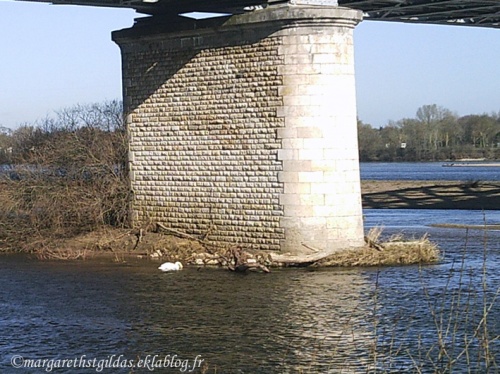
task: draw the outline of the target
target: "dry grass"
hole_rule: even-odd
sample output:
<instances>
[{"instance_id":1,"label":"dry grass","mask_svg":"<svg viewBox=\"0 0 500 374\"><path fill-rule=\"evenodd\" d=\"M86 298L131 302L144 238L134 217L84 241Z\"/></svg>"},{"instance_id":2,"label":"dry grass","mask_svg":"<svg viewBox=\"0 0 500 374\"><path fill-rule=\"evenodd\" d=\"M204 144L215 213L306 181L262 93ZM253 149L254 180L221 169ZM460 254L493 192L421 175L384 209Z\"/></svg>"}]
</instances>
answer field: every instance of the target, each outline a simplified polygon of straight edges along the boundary
<instances>
[{"instance_id":1,"label":"dry grass","mask_svg":"<svg viewBox=\"0 0 500 374\"><path fill-rule=\"evenodd\" d=\"M318 265L325 266L335 266L339 267L360 266L384 266L403 265L423 263L433 263L439 261L440 257L440 252L436 244L430 241L426 235L418 239L410 239L406 240L400 235L391 237L388 241L379 244L378 240L382 232L382 228L374 228L368 233L367 238L368 243L378 243L377 249L372 245L367 245L362 248L340 252L320 261Z\"/></svg>"},{"instance_id":2,"label":"dry grass","mask_svg":"<svg viewBox=\"0 0 500 374\"><path fill-rule=\"evenodd\" d=\"M107 225L118 226L123 225L126 221L128 201L128 187L126 182L118 179L100 178L86 181L63 178L46 178L42 176L30 175L23 177L20 181L6 180L0 181L0 242L0 250L15 250L32 251L38 242L48 239L65 238L98 229Z\"/></svg>"}]
</instances>

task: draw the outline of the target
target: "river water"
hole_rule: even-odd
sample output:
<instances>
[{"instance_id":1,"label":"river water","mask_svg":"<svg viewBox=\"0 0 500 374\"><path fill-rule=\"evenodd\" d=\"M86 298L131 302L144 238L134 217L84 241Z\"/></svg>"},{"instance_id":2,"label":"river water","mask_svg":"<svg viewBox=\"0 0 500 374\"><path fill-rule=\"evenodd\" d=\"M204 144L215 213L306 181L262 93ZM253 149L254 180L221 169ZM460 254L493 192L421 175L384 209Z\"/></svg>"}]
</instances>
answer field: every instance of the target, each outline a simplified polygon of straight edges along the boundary
<instances>
[{"instance_id":1,"label":"river water","mask_svg":"<svg viewBox=\"0 0 500 374\"><path fill-rule=\"evenodd\" d=\"M361 178L368 180L442 180L467 181L500 181L500 167L496 166L488 167L484 167L472 166L475 164L493 164L498 165L498 162L477 162L463 163L471 166L459 167L442 167L446 164L450 164L450 162L429 162L413 163L409 162L391 163L376 163L360 163Z\"/></svg>"},{"instance_id":2,"label":"river water","mask_svg":"<svg viewBox=\"0 0 500 374\"><path fill-rule=\"evenodd\" d=\"M384 210L365 210L365 228L383 225L386 236L403 232L408 236L419 236L427 233L443 250L443 260L436 265L375 268L337 269L277 269L268 274L237 274L221 270L189 268L177 273L160 273L156 261L133 259L123 263L106 260L71 261L40 261L17 255L0 256L0 373L41 373L49 371L49 366L66 366L52 370L58 373L147 373L205 372L210 373L318 373L415 372L433 373L446 366L446 360L437 360L436 346L440 340L449 356L458 357L453 372L498 372L494 366L487 368L481 355L482 336L494 337L500 334L500 310L498 302L489 305L500 285L500 231L431 228L432 223L464 223L477 225L500 223L500 211ZM500 342L489 341L490 357L500 363ZM484 307L490 308L485 327L477 329ZM37 365L42 367L28 369L22 366ZM136 367L117 368L130 364Z\"/></svg>"}]
</instances>

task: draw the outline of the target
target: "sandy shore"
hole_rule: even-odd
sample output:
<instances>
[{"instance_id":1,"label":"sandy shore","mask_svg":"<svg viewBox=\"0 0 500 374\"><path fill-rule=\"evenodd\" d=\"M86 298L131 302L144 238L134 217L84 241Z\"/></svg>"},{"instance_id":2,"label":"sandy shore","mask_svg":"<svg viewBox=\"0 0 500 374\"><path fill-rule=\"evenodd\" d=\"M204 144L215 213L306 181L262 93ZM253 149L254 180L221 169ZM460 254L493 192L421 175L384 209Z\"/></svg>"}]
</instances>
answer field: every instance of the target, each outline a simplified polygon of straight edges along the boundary
<instances>
[{"instance_id":1,"label":"sandy shore","mask_svg":"<svg viewBox=\"0 0 500 374\"><path fill-rule=\"evenodd\" d=\"M361 182L363 208L384 209L455 209L478 210L500 210L500 182L484 182L472 183L456 181L375 181L365 180Z\"/></svg>"}]
</instances>

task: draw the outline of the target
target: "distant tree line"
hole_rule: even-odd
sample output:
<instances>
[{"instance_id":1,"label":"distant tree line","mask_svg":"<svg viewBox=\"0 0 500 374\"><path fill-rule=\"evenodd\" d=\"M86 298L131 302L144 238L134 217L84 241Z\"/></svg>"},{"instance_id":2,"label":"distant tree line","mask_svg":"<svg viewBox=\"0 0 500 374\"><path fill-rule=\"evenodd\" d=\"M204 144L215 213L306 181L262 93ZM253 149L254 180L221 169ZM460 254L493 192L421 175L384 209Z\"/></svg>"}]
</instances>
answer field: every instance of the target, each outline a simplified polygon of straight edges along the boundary
<instances>
[{"instance_id":1,"label":"distant tree line","mask_svg":"<svg viewBox=\"0 0 500 374\"><path fill-rule=\"evenodd\" d=\"M500 159L500 113L495 114L469 115L459 117L447 109L434 104L432 105L424 105L417 110L415 118L405 118L395 122L390 122L385 127L375 128L358 120L358 133L360 161L434 161L453 160L471 158Z\"/></svg>"},{"instance_id":2,"label":"distant tree line","mask_svg":"<svg viewBox=\"0 0 500 374\"><path fill-rule=\"evenodd\" d=\"M122 105L118 100L88 105L79 105L59 111L55 118L48 118L35 125L24 125L14 130L0 126L0 164L41 164L72 169L98 164L114 165L124 165L126 161L126 136L122 116ZM435 161L471 158L500 159L500 113L495 114L469 115L459 117L447 109L434 104L421 106L417 111L415 118L405 118L395 122L391 121L386 126L375 128L358 120L359 153L361 161Z\"/></svg>"}]
</instances>

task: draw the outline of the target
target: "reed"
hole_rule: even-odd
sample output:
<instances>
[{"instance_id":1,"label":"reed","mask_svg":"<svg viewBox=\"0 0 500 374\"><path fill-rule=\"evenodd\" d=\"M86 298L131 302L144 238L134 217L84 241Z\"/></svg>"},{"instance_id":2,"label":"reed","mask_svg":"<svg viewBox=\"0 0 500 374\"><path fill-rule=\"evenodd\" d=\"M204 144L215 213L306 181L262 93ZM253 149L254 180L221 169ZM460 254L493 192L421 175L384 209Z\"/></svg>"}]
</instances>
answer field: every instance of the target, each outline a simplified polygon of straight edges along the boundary
<instances>
[{"instance_id":1,"label":"reed","mask_svg":"<svg viewBox=\"0 0 500 374\"><path fill-rule=\"evenodd\" d=\"M488 268L487 255L488 251L487 230L484 230L483 255L481 274L468 267L466 259L468 241L467 237L460 259L451 266L444 285L436 288L426 266L420 266L420 297L427 309L414 309L412 313L402 312L393 312L392 325L387 326L387 319L382 327L383 306L379 299L380 286L378 275L374 284L371 298L372 308L370 318L373 334L370 365L355 365L356 372L379 373L409 372L416 373L499 373L500 335L492 317L498 318L498 299L500 292L500 286L491 286L487 275L493 270Z\"/></svg>"},{"instance_id":2,"label":"reed","mask_svg":"<svg viewBox=\"0 0 500 374\"><path fill-rule=\"evenodd\" d=\"M401 362L405 362L405 371L418 373L499 373L498 365L500 336L490 329L494 323L490 320L493 312L498 312L498 299L500 287L493 288L489 286L486 254L488 250L485 241L482 271L480 275L468 268L465 260L466 246L459 261L450 268L446 283L439 290L431 286L432 280L421 271L421 293L427 306L425 317L428 321L426 331L420 331L409 340L396 334L382 367L375 355L374 366L383 368L382 373L401 369ZM415 320L424 318L420 315L413 315L405 322L404 331L414 334L417 329Z\"/></svg>"}]
</instances>

